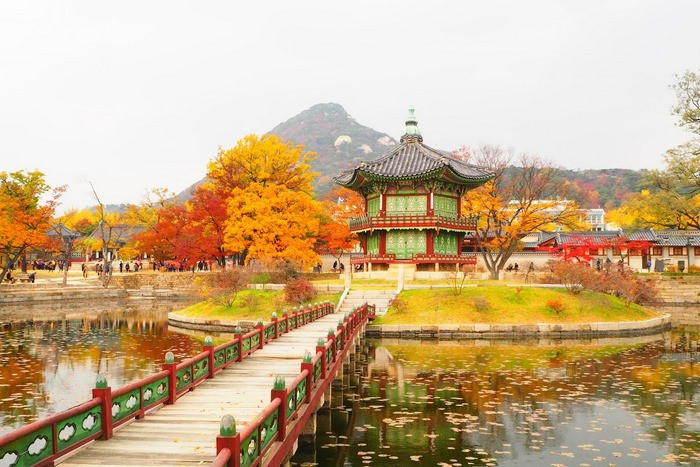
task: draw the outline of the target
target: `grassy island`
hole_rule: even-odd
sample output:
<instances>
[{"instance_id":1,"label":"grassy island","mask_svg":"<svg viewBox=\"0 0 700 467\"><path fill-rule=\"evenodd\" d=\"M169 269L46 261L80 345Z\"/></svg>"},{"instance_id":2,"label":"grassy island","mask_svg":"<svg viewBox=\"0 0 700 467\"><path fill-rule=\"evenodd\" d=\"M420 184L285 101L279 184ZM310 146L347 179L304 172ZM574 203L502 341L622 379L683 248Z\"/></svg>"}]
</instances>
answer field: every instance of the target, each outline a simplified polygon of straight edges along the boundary
<instances>
[{"instance_id":1,"label":"grassy island","mask_svg":"<svg viewBox=\"0 0 700 467\"><path fill-rule=\"evenodd\" d=\"M634 303L627 304L619 298L598 292L584 291L575 295L563 289L526 287L483 286L464 288L460 294L455 294L452 289L404 290L398 295L399 303L391 307L385 316L377 319L373 324L400 325L464 324L479 323L506 324L573 323L627 321L645 320L659 316L654 311Z\"/></svg>"},{"instance_id":2,"label":"grassy island","mask_svg":"<svg viewBox=\"0 0 700 467\"><path fill-rule=\"evenodd\" d=\"M281 315L281 311L286 308L291 311L292 307L328 300L335 305L341 294L318 294L311 301L300 303L288 303L285 299L284 291L266 291L249 289L238 292L232 306L226 306L216 299L212 298L196 303L176 312L180 315L195 318L215 319L225 321L234 321L247 320L254 321L260 318L267 322L273 312L277 312Z\"/></svg>"}]
</instances>

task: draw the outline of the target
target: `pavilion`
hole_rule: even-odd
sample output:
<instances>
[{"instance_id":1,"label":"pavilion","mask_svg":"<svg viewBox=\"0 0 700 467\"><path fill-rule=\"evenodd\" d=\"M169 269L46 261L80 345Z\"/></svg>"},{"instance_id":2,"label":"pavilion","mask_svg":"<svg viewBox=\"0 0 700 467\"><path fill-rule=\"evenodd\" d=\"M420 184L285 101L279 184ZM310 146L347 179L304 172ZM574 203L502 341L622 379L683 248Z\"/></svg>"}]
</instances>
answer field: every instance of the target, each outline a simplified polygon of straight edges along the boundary
<instances>
[{"instance_id":1,"label":"pavilion","mask_svg":"<svg viewBox=\"0 0 700 467\"><path fill-rule=\"evenodd\" d=\"M349 220L350 230L359 235L362 255L351 258L351 265L361 265L362 275L370 277L391 277L400 270L402 275L414 277L416 271L453 271L457 265L476 264L475 254L462 254L462 247L466 237L473 237L476 226L476 217L462 215L462 199L468 191L492 179L493 175L485 170L425 145L411 107L400 144L375 160L361 162L353 169L342 172L335 179L336 183L360 193L365 200L364 217Z\"/></svg>"}]
</instances>

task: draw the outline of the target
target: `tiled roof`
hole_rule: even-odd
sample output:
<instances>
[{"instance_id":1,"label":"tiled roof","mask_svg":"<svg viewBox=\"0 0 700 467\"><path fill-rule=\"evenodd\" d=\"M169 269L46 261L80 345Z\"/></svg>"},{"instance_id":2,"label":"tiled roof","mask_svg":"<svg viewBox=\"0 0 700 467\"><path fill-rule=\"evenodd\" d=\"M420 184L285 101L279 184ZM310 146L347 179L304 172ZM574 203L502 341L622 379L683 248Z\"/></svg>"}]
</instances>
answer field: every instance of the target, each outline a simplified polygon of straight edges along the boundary
<instances>
[{"instance_id":1,"label":"tiled roof","mask_svg":"<svg viewBox=\"0 0 700 467\"><path fill-rule=\"evenodd\" d=\"M614 238L623 237L632 241L647 241L659 246L700 246L700 231L696 230L690 230L686 231L678 230L668 230L656 231L649 229L609 231L590 231L568 232L539 232L537 245L540 245L554 238L556 243L560 245L564 243L575 244L579 242L581 238L586 238L595 243L604 243Z\"/></svg>"},{"instance_id":2,"label":"tiled roof","mask_svg":"<svg viewBox=\"0 0 700 467\"><path fill-rule=\"evenodd\" d=\"M477 181L487 181L494 175L481 168L459 160L446 153L439 151L419 142L414 139L401 144L388 153L373 161L363 161L355 169L342 172L334 179L341 184L351 183L356 171L388 178L407 178L425 174L444 167L448 167L460 177Z\"/></svg>"}]
</instances>

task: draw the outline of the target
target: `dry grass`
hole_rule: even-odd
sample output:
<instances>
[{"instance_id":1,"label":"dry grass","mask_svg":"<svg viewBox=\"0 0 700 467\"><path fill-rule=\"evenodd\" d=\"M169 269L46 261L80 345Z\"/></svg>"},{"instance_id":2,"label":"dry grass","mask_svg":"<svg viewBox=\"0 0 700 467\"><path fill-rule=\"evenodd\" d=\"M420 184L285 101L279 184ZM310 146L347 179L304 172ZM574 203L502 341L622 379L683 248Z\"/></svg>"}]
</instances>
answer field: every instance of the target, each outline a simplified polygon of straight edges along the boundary
<instances>
[{"instance_id":1,"label":"dry grass","mask_svg":"<svg viewBox=\"0 0 700 467\"><path fill-rule=\"evenodd\" d=\"M399 296L408 303L407 311L400 313L392 309L383 317L374 322L378 324L457 324L480 323L522 324L549 323L570 323L644 320L658 315L652 311L635 303L627 307L621 299L605 294L585 291L578 295L571 294L562 289L524 287L519 293L514 287L506 287L484 286L486 287L465 288L460 295L454 295L450 289L417 290L404 290ZM557 312L546 305L553 300L560 300L564 310Z\"/></svg>"},{"instance_id":2,"label":"dry grass","mask_svg":"<svg viewBox=\"0 0 700 467\"><path fill-rule=\"evenodd\" d=\"M197 303L176 312L183 316L236 321L241 320L250 320L255 321L260 318L267 322L275 310L281 317L281 312L285 307L289 310L299 304L290 304L286 302L283 291L244 290L238 293L235 301L231 307L221 305L210 299ZM336 304L341 294L317 294L309 303L314 303L329 299L332 304ZM245 305L256 304L252 307Z\"/></svg>"}]
</instances>

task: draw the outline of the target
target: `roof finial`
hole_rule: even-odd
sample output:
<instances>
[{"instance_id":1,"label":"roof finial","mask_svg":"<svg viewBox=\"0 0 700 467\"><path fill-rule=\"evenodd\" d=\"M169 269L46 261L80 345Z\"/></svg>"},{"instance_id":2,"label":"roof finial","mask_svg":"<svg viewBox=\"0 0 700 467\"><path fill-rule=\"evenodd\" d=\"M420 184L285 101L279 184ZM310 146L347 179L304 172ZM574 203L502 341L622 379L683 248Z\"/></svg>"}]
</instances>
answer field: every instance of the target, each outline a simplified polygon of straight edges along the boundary
<instances>
[{"instance_id":1,"label":"roof finial","mask_svg":"<svg viewBox=\"0 0 700 467\"><path fill-rule=\"evenodd\" d=\"M400 142L421 142L423 141L416 117L414 116L415 111L414 107L410 106L409 110L409 114L407 119L405 123L405 134L401 137Z\"/></svg>"}]
</instances>

